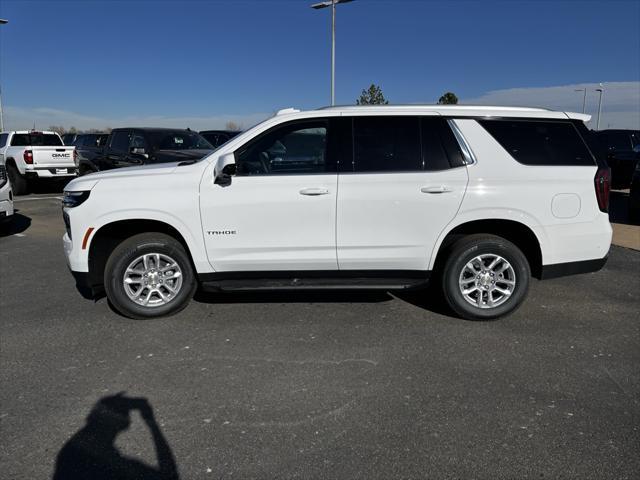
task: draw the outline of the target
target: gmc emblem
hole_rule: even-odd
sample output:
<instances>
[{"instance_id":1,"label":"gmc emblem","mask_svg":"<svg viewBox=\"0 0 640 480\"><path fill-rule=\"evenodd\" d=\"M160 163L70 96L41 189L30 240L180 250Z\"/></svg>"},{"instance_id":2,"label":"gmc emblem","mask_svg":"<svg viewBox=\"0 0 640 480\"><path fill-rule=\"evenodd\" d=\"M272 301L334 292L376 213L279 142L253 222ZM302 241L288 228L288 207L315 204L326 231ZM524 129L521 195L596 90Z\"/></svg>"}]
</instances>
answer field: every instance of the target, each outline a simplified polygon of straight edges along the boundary
<instances>
[{"instance_id":1,"label":"gmc emblem","mask_svg":"<svg viewBox=\"0 0 640 480\"><path fill-rule=\"evenodd\" d=\"M59 154L60 153L55 153L51 155L53 156L51 157L56 158L69 158L70 156L70 154L69 153L65 153Z\"/></svg>"}]
</instances>

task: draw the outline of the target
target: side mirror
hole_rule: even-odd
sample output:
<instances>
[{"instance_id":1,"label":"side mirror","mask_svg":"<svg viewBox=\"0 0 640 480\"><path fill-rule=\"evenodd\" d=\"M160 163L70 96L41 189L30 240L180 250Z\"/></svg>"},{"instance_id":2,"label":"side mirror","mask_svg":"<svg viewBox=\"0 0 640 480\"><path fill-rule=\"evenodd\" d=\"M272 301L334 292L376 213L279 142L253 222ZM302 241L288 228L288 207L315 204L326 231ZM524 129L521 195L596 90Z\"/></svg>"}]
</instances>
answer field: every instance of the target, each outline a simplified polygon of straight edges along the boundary
<instances>
[{"instance_id":1,"label":"side mirror","mask_svg":"<svg viewBox=\"0 0 640 480\"><path fill-rule=\"evenodd\" d=\"M236 174L236 170L235 157L233 153L228 153L219 157L214 168L214 183L219 185L226 186L231 184L232 176Z\"/></svg>"},{"instance_id":2,"label":"side mirror","mask_svg":"<svg viewBox=\"0 0 640 480\"><path fill-rule=\"evenodd\" d=\"M139 155L147 157L145 149L140 147L131 147L130 149L130 153L134 155Z\"/></svg>"},{"instance_id":3,"label":"side mirror","mask_svg":"<svg viewBox=\"0 0 640 480\"><path fill-rule=\"evenodd\" d=\"M633 148L633 152L637 154L640 154L640 144L636 144Z\"/></svg>"}]
</instances>

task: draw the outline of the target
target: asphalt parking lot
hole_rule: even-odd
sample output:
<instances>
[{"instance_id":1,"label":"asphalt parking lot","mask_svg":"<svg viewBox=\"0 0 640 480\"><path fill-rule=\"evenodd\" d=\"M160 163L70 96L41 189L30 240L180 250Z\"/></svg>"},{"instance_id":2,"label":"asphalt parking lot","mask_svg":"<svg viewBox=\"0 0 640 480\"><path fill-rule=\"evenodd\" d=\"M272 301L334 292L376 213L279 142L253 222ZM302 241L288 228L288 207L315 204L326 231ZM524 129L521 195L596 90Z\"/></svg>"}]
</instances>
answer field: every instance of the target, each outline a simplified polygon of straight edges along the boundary
<instances>
[{"instance_id":1,"label":"asphalt parking lot","mask_svg":"<svg viewBox=\"0 0 640 480\"><path fill-rule=\"evenodd\" d=\"M511 317L491 322L470 322L451 317L439 302L416 294L399 297L383 294L271 294L199 295L184 312L172 318L136 322L115 314L104 299L94 302L81 298L66 267L61 242L63 231L58 193L46 193L18 198L16 226L0 240L0 349L0 477L15 479L49 478L83 468L83 455L97 454L93 461L134 465L123 457L137 458L142 472L177 470L180 478L617 478L640 477L640 251L613 246L607 266L597 273L533 283L527 303ZM131 426L101 414L100 399L119 393L149 401L153 416L137 401L119 399L124 411L131 411Z\"/></svg>"}]
</instances>

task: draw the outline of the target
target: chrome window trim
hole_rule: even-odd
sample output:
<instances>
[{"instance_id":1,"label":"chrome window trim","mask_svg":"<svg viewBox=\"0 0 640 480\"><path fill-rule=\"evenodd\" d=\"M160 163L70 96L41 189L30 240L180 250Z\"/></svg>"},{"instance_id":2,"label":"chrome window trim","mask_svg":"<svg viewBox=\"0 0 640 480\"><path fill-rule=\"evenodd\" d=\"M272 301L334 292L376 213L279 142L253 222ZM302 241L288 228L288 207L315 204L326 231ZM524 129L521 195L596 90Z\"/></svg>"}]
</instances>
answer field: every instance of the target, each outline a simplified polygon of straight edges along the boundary
<instances>
[{"instance_id":1,"label":"chrome window trim","mask_svg":"<svg viewBox=\"0 0 640 480\"><path fill-rule=\"evenodd\" d=\"M463 154L465 165L472 165L477 163L477 160L473 152L468 143L462 134L454 119L447 119L447 122L454 134Z\"/></svg>"}]
</instances>

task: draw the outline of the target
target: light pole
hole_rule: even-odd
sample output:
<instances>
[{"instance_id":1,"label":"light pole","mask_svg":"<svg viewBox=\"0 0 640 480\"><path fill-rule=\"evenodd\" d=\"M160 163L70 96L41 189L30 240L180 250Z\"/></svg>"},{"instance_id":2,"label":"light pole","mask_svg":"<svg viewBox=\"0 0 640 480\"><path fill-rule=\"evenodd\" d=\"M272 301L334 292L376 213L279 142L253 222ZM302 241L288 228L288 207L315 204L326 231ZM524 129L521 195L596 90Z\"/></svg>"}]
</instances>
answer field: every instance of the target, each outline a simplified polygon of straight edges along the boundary
<instances>
[{"instance_id":1,"label":"light pole","mask_svg":"<svg viewBox=\"0 0 640 480\"><path fill-rule=\"evenodd\" d=\"M601 114L602 98L604 90L601 82L600 87L595 90L600 93L599 100L597 118L596 130L599 131L600 120Z\"/></svg>"},{"instance_id":2,"label":"light pole","mask_svg":"<svg viewBox=\"0 0 640 480\"><path fill-rule=\"evenodd\" d=\"M340 3L348 3L354 0L328 0L311 5L311 8L316 9L323 9L328 7L332 7L332 32L331 67L331 105L335 105L335 27L336 9L336 5Z\"/></svg>"},{"instance_id":3,"label":"light pole","mask_svg":"<svg viewBox=\"0 0 640 480\"><path fill-rule=\"evenodd\" d=\"M582 89L575 89L576 92L584 92L583 99L582 113L584 114L585 113L586 103L586 95L587 91L586 87Z\"/></svg>"},{"instance_id":4,"label":"light pole","mask_svg":"<svg viewBox=\"0 0 640 480\"><path fill-rule=\"evenodd\" d=\"M0 88L0 132L4 131L3 112L2 108L1 91L1 85ZM0 19L0 25L8 24L8 20L4 19Z\"/></svg>"}]
</instances>

